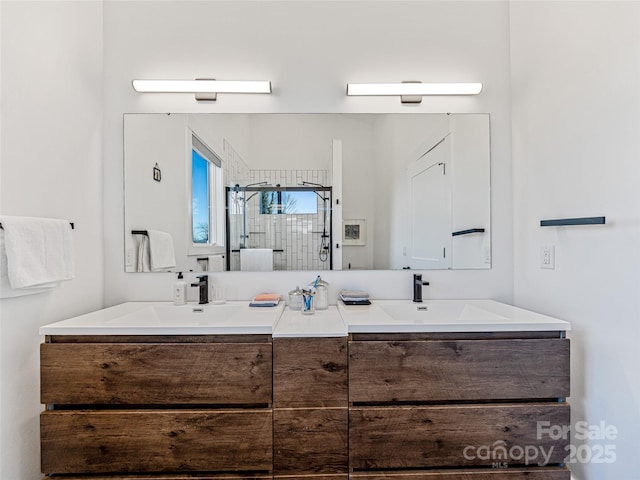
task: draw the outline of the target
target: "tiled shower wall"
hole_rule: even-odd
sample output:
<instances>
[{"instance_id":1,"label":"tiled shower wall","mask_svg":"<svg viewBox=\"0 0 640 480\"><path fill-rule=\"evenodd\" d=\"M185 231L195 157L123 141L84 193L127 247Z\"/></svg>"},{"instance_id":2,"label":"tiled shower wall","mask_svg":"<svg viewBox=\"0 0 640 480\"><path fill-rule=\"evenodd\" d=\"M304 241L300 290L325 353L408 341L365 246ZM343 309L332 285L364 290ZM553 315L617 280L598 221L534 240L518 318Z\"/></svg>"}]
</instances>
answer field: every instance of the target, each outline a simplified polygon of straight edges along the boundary
<instances>
[{"instance_id":1,"label":"tiled shower wall","mask_svg":"<svg viewBox=\"0 0 640 480\"><path fill-rule=\"evenodd\" d=\"M247 202L247 220L246 232L248 236L246 246L250 248L274 248L274 270L330 270L330 258L320 261L321 238L324 226L325 204L330 211L331 201L324 202L318 197L318 214L294 214L260 215L260 193ZM330 186L329 172L325 170L250 170L250 181L239 185L265 181L274 186L290 187L299 186L304 181ZM241 201L236 206L230 205L230 226L231 270L240 270L240 257L238 252L232 252L240 248L242 231L242 220ZM326 212L326 232L330 235L331 225L330 212ZM323 196L328 197L330 192L318 192ZM254 192L247 192L248 199ZM330 246L328 237L325 242Z\"/></svg>"},{"instance_id":2,"label":"tiled shower wall","mask_svg":"<svg viewBox=\"0 0 640 480\"><path fill-rule=\"evenodd\" d=\"M242 157L238 154L230 143L225 139L223 142L225 161L223 166L224 174L223 172L224 178L227 179L227 186L234 186L235 184L244 185L251 182L251 173L249 167Z\"/></svg>"}]
</instances>

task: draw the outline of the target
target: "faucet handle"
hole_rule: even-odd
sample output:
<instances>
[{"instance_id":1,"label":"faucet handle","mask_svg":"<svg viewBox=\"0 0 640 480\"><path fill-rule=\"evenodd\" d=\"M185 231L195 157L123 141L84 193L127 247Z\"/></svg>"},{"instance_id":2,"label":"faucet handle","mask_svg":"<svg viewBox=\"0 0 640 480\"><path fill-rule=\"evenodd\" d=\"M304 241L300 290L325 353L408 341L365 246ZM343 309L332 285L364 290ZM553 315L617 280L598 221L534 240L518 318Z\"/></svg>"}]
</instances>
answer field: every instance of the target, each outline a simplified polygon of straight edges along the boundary
<instances>
[{"instance_id":1,"label":"faucet handle","mask_svg":"<svg viewBox=\"0 0 640 480\"><path fill-rule=\"evenodd\" d=\"M413 274L414 282L418 283L418 282L422 284L423 285L428 286L429 284L429 282L427 281L423 281L422 278L422 274Z\"/></svg>"}]
</instances>

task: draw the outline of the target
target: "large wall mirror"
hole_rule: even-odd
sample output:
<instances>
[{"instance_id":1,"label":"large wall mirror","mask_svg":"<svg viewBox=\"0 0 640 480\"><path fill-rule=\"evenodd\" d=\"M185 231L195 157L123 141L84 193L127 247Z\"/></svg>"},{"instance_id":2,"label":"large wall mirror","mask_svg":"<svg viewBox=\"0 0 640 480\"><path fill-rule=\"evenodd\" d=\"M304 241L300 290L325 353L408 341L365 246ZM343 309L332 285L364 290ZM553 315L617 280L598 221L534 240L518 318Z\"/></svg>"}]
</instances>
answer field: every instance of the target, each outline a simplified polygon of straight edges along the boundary
<instances>
[{"instance_id":1,"label":"large wall mirror","mask_svg":"<svg viewBox=\"0 0 640 480\"><path fill-rule=\"evenodd\" d=\"M171 271L223 271L387 269L490 269L491 255L490 196L490 139L489 114L124 114L125 272Z\"/></svg>"}]
</instances>

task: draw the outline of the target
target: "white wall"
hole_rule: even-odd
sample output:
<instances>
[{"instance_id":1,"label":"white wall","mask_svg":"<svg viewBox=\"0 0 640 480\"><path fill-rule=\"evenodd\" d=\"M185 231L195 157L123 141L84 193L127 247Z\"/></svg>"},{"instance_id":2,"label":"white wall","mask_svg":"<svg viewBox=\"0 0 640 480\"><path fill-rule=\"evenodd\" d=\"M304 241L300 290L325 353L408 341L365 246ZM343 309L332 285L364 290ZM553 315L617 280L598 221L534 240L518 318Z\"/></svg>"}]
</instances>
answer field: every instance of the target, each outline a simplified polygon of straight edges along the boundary
<instances>
[{"instance_id":1,"label":"white wall","mask_svg":"<svg viewBox=\"0 0 640 480\"><path fill-rule=\"evenodd\" d=\"M98 2L23 2L1 1L1 148L0 213L7 215L49 216L69 219L75 223L76 278L48 293L0 300L1 376L1 438L0 477L4 480L36 480L41 478L39 462L39 413L42 409L39 398L39 326L101 308L103 299L102 184L102 4Z\"/></svg>"},{"instance_id":2,"label":"white wall","mask_svg":"<svg viewBox=\"0 0 640 480\"><path fill-rule=\"evenodd\" d=\"M508 3L488 1L458 2L317 2L138 2L118 1L104 4L104 59L105 91L104 106L105 303L110 305L129 300L169 300L173 277L161 274L125 274L123 270L122 115L127 112L267 112L272 113L371 112L466 112L491 114L492 142L493 268L487 271L433 271L426 274L431 283L424 296L436 298L488 297L509 302L512 297L511 200ZM197 104L190 95L137 94L130 85L133 78L193 78L204 76L226 79L270 79L273 83L273 95L219 95L216 104ZM412 79L427 81L483 81L486 87L478 97L449 97L427 98L418 106L401 105L398 98L345 97L346 82L402 81ZM409 298L411 294L411 275L404 271L382 272L333 272L333 285L363 288L385 297ZM247 299L261 290L278 288L280 294L313 278L313 272L263 275L221 274L218 279L227 284L230 298Z\"/></svg>"},{"instance_id":3,"label":"white wall","mask_svg":"<svg viewBox=\"0 0 640 480\"><path fill-rule=\"evenodd\" d=\"M511 60L512 70L514 197L514 297L516 305L571 321L572 367L571 401L573 422L586 420L591 426L603 421L618 428L617 440L574 441L576 445L587 444L595 455L598 445L613 445L617 458L614 463L578 463L571 466L577 479L640 479L640 378L638 374L640 329L640 50L640 2L518 2L511 2ZM606 215L607 225L578 227L538 227L541 219L595 216ZM542 244L555 244L555 270L539 269L539 249Z\"/></svg>"},{"instance_id":4,"label":"white wall","mask_svg":"<svg viewBox=\"0 0 640 480\"><path fill-rule=\"evenodd\" d=\"M514 286L516 304L572 321L573 418L617 425L616 464L573 465L579 479L638 478L639 389L637 372L640 271L638 217L639 97L639 2L280 2L50 2L16 2L0 1L1 41L1 213L66 217L76 222L77 279L48 294L0 301L1 406L0 479L40 479L38 461L38 326L101 307L103 284L106 305L132 300L170 299L172 278L159 274L128 274L123 273L122 114L126 112L477 112L491 113L493 268L489 271L428 271L430 297L488 297L510 302ZM129 85L132 78L191 78L206 75L222 78L271 79L275 88L272 96L220 95L217 104L197 105L190 96L138 95ZM397 98L346 98L343 91L346 81L396 81L418 78L431 81L484 81L485 89L479 97L425 99L420 106L401 106ZM366 288L378 298L407 298L411 292L408 272L327 272L331 288ZM277 283L283 290L309 280L309 273L218 274L215 279L228 285L230 298L246 298ZM606 214L607 226L542 229L537 224L541 218ZM556 244L556 270L537 269L541 243ZM513 126L514 204L512 218L510 130ZM516 252L512 260L512 233Z\"/></svg>"}]
</instances>

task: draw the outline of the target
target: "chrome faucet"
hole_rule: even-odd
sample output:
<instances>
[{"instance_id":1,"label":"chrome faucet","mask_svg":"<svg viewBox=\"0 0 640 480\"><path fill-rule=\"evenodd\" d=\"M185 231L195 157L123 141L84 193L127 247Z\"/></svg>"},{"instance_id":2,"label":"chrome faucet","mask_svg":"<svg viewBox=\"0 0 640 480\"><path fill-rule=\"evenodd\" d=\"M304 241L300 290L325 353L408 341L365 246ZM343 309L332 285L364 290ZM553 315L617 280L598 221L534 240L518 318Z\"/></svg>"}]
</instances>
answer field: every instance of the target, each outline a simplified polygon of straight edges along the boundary
<instances>
[{"instance_id":1,"label":"chrome faucet","mask_svg":"<svg viewBox=\"0 0 640 480\"><path fill-rule=\"evenodd\" d=\"M429 282L422 280L422 274L413 274L413 302L418 303L422 303L422 285L428 286Z\"/></svg>"},{"instance_id":2,"label":"chrome faucet","mask_svg":"<svg viewBox=\"0 0 640 480\"><path fill-rule=\"evenodd\" d=\"M208 275L203 275L196 277L200 282L190 284L193 287L199 287L199 304L205 304L209 303L208 294L209 289L208 286Z\"/></svg>"}]
</instances>

